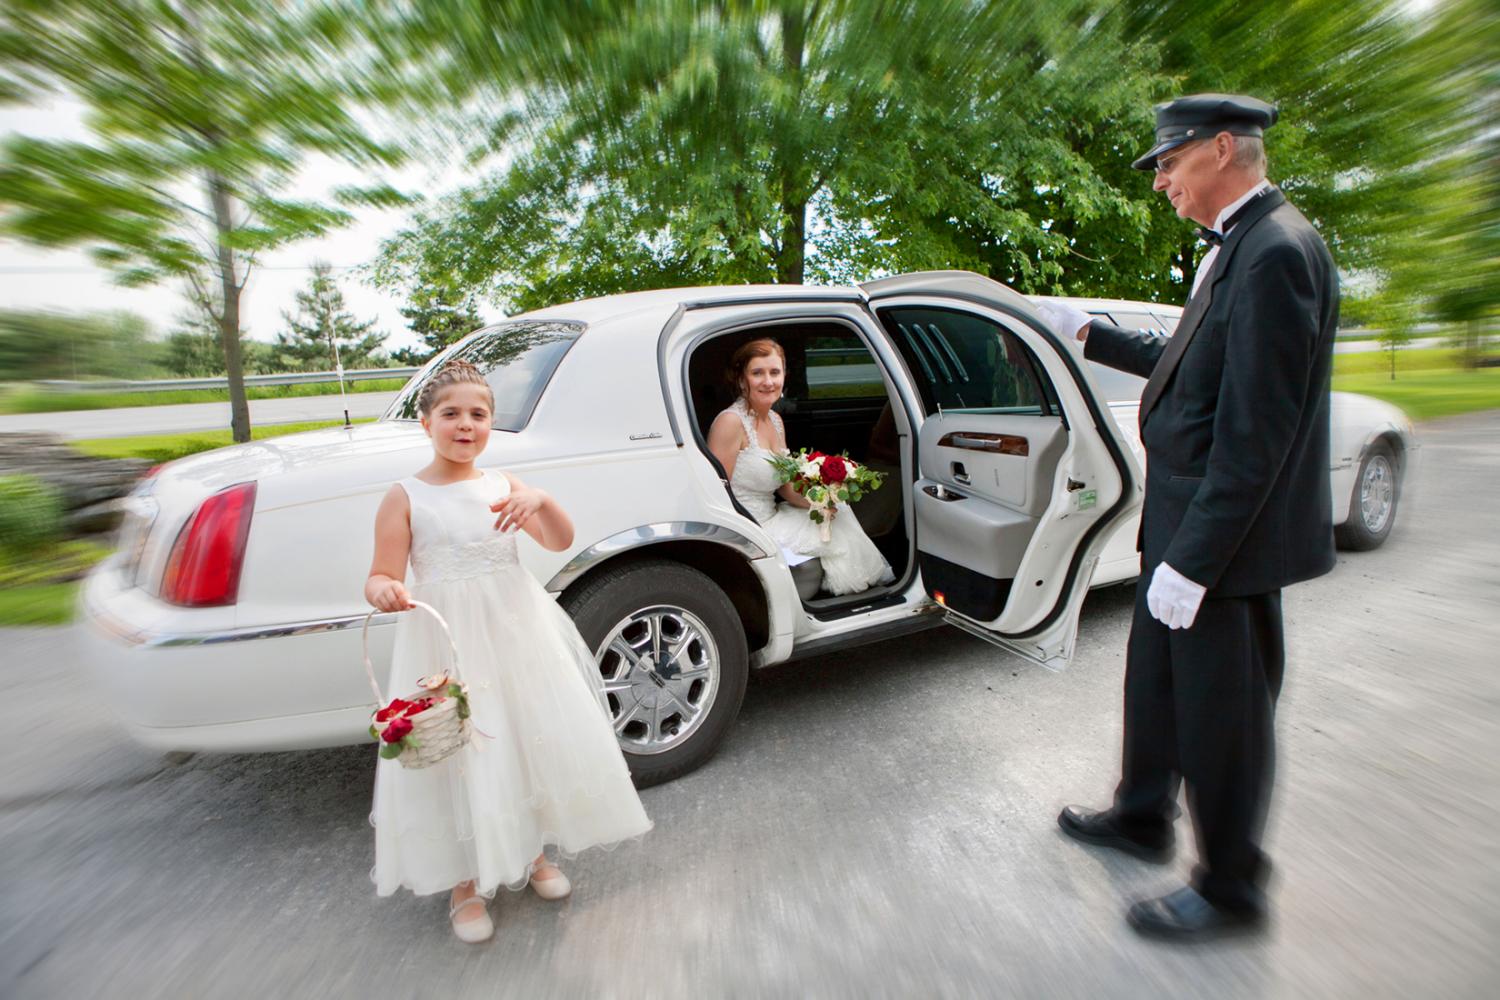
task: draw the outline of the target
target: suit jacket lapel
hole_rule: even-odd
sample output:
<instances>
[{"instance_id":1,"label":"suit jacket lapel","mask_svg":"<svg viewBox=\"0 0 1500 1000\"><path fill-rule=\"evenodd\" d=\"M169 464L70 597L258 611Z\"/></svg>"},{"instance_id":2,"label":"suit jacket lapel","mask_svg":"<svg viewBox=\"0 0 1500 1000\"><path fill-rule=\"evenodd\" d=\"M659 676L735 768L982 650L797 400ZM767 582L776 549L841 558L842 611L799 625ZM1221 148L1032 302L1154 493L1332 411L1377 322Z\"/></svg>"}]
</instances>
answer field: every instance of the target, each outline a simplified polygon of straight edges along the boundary
<instances>
[{"instance_id":1,"label":"suit jacket lapel","mask_svg":"<svg viewBox=\"0 0 1500 1000\"><path fill-rule=\"evenodd\" d=\"M1212 301L1215 286L1227 272L1229 262L1245 234L1262 218L1285 201L1285 196L1273 187L1252 204L1229 233L1215 258L1212 271L1202 282L1197 294L1191 296L1175 331L1143 390L1139 408L1139 423L1142 428L1151 410L1159 399L1198 328Z\"/></svg>"}]
</instances>

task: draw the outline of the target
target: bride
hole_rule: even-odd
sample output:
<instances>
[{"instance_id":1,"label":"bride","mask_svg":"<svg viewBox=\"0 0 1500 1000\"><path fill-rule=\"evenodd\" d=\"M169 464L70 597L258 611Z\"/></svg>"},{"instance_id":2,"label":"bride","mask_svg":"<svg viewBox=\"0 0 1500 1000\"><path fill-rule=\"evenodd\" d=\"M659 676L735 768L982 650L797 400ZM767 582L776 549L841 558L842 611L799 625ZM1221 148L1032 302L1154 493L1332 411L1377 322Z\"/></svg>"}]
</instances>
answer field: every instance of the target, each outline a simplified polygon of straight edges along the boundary
<instances>
[{"instance_id":1,"label":"bride","mask_svg":"<svg viewBox=\"0 0 1500 1000\"><path fill-rule=\"evenodd\" d=\"M782 547L792 552L821 559L822 589L833 595L852 594L894 579L891 568L852 514L834 511L829 541L823 541L819 527L808 515L809 502L789 485L780 484L767 455L788 450L781 417L770 408L782 394L786 365L784 349L774 339L760 338L742 345L731 358L730 373L740 397L715 418L708 435L709 449L723 466L736 499ZM787 502L778 506L777 495Z\"/></svg>"}]
</instances>

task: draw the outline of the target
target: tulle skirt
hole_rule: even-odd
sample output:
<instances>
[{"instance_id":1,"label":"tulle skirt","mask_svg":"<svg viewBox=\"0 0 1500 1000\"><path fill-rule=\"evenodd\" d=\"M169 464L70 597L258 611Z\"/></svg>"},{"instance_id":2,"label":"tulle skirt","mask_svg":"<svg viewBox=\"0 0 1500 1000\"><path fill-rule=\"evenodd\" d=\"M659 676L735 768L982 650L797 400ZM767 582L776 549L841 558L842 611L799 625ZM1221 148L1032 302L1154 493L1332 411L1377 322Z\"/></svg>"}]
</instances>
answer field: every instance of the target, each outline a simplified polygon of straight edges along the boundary
<instances>
[{"instance_id":1,"label":"tulle skirt","mask_svg":"<svg viewBox=\"0 0 1500 1000\"><path fill-rule=\"evenodd\" d=\"M596 663L567 615L524 568L510 567L481 577L413 584L411 596L434 606L448 622L458 651L459 670L468 688L475 736L461 751L428 769L408 770L392 759L378 761L371 821L375 828L375 864L371 875L382 897L404 887L428 895L472 879L481 893L491 894L500 886L523 889L543 848L552 845L565 857L595 846L608 848L650 830L608 716ZM448 643L435 619L417 610L400 616L387 697L404 697L417 690L417 678L450 666Z\"/></svg>"},{"instance_id":2,"label":"tulle skirt","mask_svg":"<svg viewBox=\"0 0 1500 1000\"><path fill-rule=\"evenodd\" d=\"M867 535L851 509L841 504L830 524L830 539L823 541L821 526L810 518L808 510L782 503L764 525L766 531L784 548L803 555L819 557L822 568L822 590L834 595L857 593L893 580L893 573L887 561Z\"/></svg>"}]
</instances>

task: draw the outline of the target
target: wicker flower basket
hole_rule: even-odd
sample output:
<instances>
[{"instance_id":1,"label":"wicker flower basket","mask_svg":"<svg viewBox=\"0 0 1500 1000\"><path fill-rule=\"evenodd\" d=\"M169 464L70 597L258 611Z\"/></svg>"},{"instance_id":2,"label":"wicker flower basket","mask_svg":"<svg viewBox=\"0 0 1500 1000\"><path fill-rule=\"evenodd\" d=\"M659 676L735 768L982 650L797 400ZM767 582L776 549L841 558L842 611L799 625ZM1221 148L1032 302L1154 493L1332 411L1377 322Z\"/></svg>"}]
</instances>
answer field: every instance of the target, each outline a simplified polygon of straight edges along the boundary
<instances>
[{"instance_id":1,"label":"wicker flower basket","mask_svg":"<svg viewBox=\"0 0 1500 1000\"><path fill-rule=\"evenodd\" d=\"M376 698L377 709L372 716L371 735L381 742L381 755L398 761L403 767L417 769L429 767L450 757L468 742L472 734L466 690L459 676L457 651L447 624L439 613L429 605L418 601L413 604L434 617L448 639L451 666L422 679L422 689L387 703L375 677L368 650L368 626L376 610L366 616L362 631L362 646L365 669ZM431 704L424 709L412 711L427 700Z\"/></svg>"}]
</instances>

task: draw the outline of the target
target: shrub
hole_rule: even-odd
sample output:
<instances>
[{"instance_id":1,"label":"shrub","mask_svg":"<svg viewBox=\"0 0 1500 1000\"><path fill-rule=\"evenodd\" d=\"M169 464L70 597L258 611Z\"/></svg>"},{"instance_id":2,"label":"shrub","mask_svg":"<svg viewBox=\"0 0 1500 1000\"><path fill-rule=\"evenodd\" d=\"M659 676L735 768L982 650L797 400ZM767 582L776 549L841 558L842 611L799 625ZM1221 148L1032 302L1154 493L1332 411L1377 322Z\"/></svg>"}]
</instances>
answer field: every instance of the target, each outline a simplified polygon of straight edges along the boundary
<instances>
[{"instance_id":1,"label":"shrub","mask_svg":"<svg viewBox=\"0 0 1500 1000\"><path fill-rule=\"evenodd\" d=\"M18 552L32 550L60 537L63 525L63 510L61 498L57 491L36 477L28 475L0 476L0 549Z\"/></svg>"}]
</instances>

